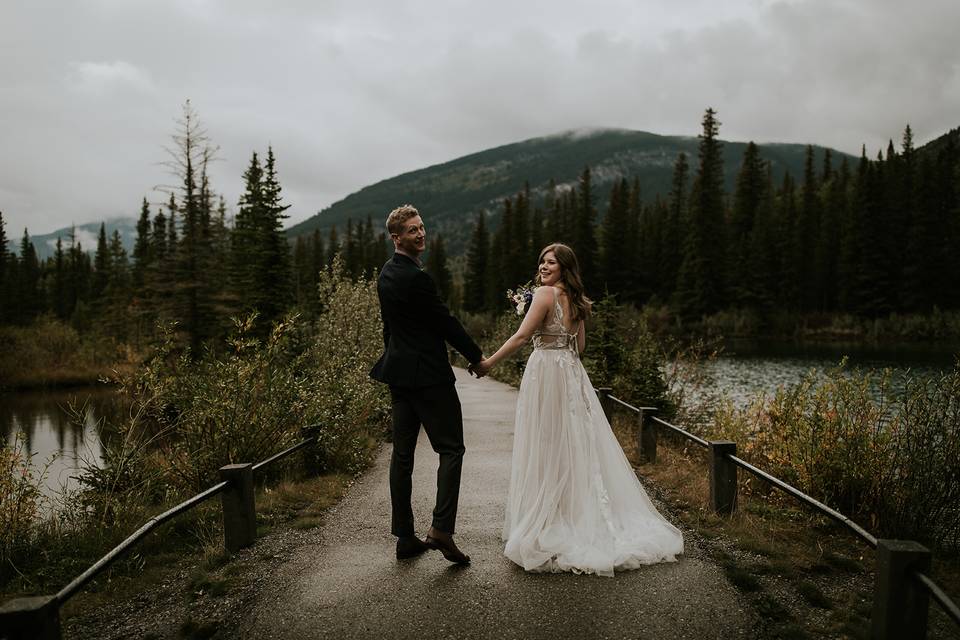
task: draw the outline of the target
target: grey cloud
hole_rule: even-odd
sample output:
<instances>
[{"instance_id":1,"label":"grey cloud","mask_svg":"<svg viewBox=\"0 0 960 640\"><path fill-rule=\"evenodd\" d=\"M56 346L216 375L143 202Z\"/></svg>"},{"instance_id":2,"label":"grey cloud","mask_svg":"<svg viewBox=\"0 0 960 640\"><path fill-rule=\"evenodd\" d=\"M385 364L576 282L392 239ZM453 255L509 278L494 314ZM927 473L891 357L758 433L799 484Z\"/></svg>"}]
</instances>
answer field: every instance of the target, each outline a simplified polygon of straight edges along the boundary
<instances>
[{"instance_id":1,"label":"grey cloud","mask_svg":"<svg viewBox=\"0 0 960 640\"><path fill-rule=\"evenodd\" d=\"M695 136L705 106L719 109L723 138L820 143L854 153L865 143L872 154L910 122L920 143L956 126L960 76L953 31L960 20L960 5L950 0L907 3L811 0L787 2L677 0L671 3L604 0L592 3L489 1L280 2L268 6L249 0L150 2L135 0L62 3L42 1L0 5L0 155L0 205L12 236L28 225L33 232L137 211L141 197L163 201L150 187L170 180L160 165L183 100L191 98L223 158L211 169L214 185L234 208L250 153L273 145L293 221L300 220L368 183L498 144L580 127L623 127Z\"/></svg>"}]
</instances>

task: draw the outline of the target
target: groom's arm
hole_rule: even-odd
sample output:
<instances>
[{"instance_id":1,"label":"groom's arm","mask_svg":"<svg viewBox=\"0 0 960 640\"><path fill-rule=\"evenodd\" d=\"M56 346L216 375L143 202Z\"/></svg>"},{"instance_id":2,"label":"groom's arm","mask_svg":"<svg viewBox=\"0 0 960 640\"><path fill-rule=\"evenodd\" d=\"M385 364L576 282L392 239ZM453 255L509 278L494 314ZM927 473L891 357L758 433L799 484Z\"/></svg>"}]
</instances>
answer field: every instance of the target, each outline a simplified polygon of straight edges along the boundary
<instances>
[{"instance_id":1,"label":"groom's arm","mask_svg":"<svg viewBox=\"0 0 960 640\"><path fill-rule=\"evenodd\" d=\"M450 312L439 296L433 279L425 272L420 271L414 283L414 289L417 299L417 303L422 312L430 328L438 333L472 364L482 360L482 351L466 332L461 324Z\"/></svg>"}]
</instances>

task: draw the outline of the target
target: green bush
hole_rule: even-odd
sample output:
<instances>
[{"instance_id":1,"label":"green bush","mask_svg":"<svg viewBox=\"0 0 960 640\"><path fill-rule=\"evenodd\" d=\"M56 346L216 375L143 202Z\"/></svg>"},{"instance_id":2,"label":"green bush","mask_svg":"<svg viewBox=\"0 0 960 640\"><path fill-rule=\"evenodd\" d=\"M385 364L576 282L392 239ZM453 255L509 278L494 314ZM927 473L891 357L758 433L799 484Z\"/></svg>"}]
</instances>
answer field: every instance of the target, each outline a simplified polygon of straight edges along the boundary
<instances>
[{"instance_id":1,"label":"green bush","mask_svg":"<svg viewBox=\"0 0 960 640\"><path fill-rule=\"evenodd\" d=\"M389 401L386 387L369 379L368 372L382 350L382 331L375 284L367 280L351 281L337 261L320 279L318 294L324 305L317 321L308 324L294 315L283 320L264 341L252 336L253 318L237 321L235 332L224 345L211 345L201 353L178 352L171 327L151 358L135 373L117 379L132 402L124 420L104 426L103 466L83 470L79 489L60 497L57 511L46 519L35 518L36 478L10 473L19 460L8 447L0 447L0 526L0 549L13 561L0 563L0 590L58 588L155 514L218 481L218 468L229 463L258 462L311 434L320 440L305 456L293 456L258 473L258 478L284 473L357 472L367 464L386 430ZM133 569L147 555L188 545L209 544L217 535L217 506L208 505L179 516L119 565Z\"/></svg>"},{"instance_id":2,"label":"green bush","mask_svg":"<svg viewBox=\"0 0 960 640\"><path fill-rule=\"evenodd\" d=\"M779 388L772 398L760 397L747 409L735 409L730 402L720 405L708 436L737 441L739 455L885 536L915 539L943 548L958 549L960 541L960 439L960 363L953 370L935 377L908 377L899 393L890 386L890 373L850 372L842 365L822 375L812 370L799 384Z\"/></svg>"},{"instance_id":3,"label":"green bush","mask_svg":"<svg viewBox=\"0 0 960 640\"><path fill-rule=\"evenodd\" d=\"M23 437L18 431L12 444L0 441L0 533L0 565L5 566L25 548L29 547L34 537L33 525L38 517L42 499L40 488L42 484L42 474L38 474L32 469L24 447Z\"/></svg>"}]
</instances>

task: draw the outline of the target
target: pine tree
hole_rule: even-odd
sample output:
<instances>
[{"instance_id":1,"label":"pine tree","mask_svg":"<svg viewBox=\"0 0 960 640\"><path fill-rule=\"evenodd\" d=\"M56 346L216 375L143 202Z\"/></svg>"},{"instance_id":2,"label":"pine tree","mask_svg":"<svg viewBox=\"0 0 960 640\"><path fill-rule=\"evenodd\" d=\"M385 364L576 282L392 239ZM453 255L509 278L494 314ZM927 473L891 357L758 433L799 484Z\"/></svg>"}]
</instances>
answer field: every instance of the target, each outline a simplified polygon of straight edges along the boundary
<instances>
[{"instance_id":1,"label":"pine tree","mask_svg":"<svg viewBox=\"0 0 960 640\"><path fill-rule=\"evenodd\" d=\"M623 178L614 182L610 195L607 212L601 224L601 247L598 284L598 290L618 295L621 301L626 293L628 265L633 254L628 244L629 237L627 233L629 200L629 183Z\"/></svg>"},{"instance_id":2,"label":"pine tree","mask_svg":"<svg viewBox=\"0 0 960 640\"><path fill-rule=\"evenodd\" d=\"M265 292L263 305L260 310L264 321L271 323L279 321L292 302L290 254L290 247L283 229L283 221L289 217L285 212L291 205L283 203L282 189L279 180L276 165L276 160L271 146L268 146L267 159L264 168L264 181L262 191L264 199L264 209L265 217L261 231L261 243L265 250L262 266L263 285Z\"/></svg>"},{"instance_id":3,"label":"pine tree","mask_svg":"<svg viewBox=\"0 0 960 640\"><path fill-rule=\"evenodd\" d=\"M466 270L464 280L463 307L465 311L478 312L485 309L488 295L487 291L488 273L488 260L490 256L489 238L485 218L485 213L482 209L478 215L468 247Z\"/></svg>"},{"instance_id":4,"label":"pine tree","mask_svg":"<svg viewBox=\"0 0 960 640\"><path fill-rule=\"evenodd\" d=\"M545 231L546 237L543 243L544 245L559 242L565 237L565 233L563 215L563 199L558 193L556 182L554 178L551 178L546 191L544 203L544 209L546 213L546 218ZM539 246L538 251L543 248Z\"/></svg>"},{"instance_id":5,"label":"pine tree","mask_svg":"<svg viewBox=\"0 0 960 640\"><path fill-rule=\"evenodd\" d=\"M814 162L814 150L812 145L807 145L805 154L804 179L801 194L801 203L796 228L797 264L796 268L797 280L796 286L800 297L799 302L800 309L805 312L821 310L820 303L823 274L816 273L817 246L820 235L820 205L818 193L819 188Z\"/></svg>"},{"instance_id":6,"label":"pine tree","mask_svg":"<svg viewBox=\"0 0 960 640\"><path fill-rule=\"evenodd\" d=\"M327 244L326 265L332 265L335 257L341 253L341 249L336 226L331 226Z\"/></svg>"},{"instance_id":7,"label":"pine tree","mask_svg":"<svg viewBox=\"0 0 960 640\"><path fill-rule=\"evenodd\" d=\"M69 318L69 314L72 309L68 309L67 304L68 275L67 274L67 258L63 248L62 239L58 235L55 246L55 252L53 258L53 282L51 287L49 307L53 309L56 316L62 320Z\"/></svg>"},{"instance_id":8,"label":"pine tree","mask_svg":"<svg viewBox=\"0 0 960 640\"><path fill-rule=\"evenodd\" d=\"M243 176L245 187L240 199L230 243L231 253L231 284L242 313L246 314L258 308L261 294L258 288L258 277L257 270L259 266L258 255L261 249L258 245L260 230L264 216L263 171L256 151L251 153L251 160Z\"/></svg>"},{"instance_id":9,"label":"pine tree","mask_svg":"<svg viewBox=\"0 0 960 640\"><path fill-rule=\"evenodd\" d=\"M7 274L8 270L9 252L7 246L8 241L2 211L0 211L0 324L8 322L8 314L11 302L11 296L9 290L9 279Z\"/></svg>"},{"instance_id":10,"label":"pine tree","mask_svg":"<svg viewBox=\"0 0 960 640\"><path fill-rule=\"evenodd\" d=\"M43 299L40 288L41 270L40 264L33 244L25 227L20 246L20 256L18 268L17 306L19 307L20 315L18 321L22 323L30 323L43 309Z\"/></svg>"},{"instance_id":11,"label":"pine tree","mask_svg":"<svg viewBox=\"0 0 960 640\"><path fill-rule=\"evenodd\" d=\"M362 253L358 241L357 236L352 219L348 218L344 237L343 248L343 254L344 264L346 271L352 278L356 278L360 275L362 268Z\"/></svg>"},{"instance_id":12,"label":"pine tree","mask_svg":"<svg viewBox=\"0 0 960 640\"><path fill-rule=\"evenodd\" d=\"M755 280L750 272L751 266L750 255L754 248L751 241L754 227L764 196L767 173L764 161L760 157L758 147L751 141L746 147L736 185L728 230L729 241L727 274L731 299L735 304L746 307L755 307L759 299L754 288Z\"/></svg>"},{"instance_id":13,"label":"pine tree","mask_svg":"<svg viewBox=\"0 0 960 640\"><path fill-rule=\"evenodd\" d=\"M724 258L724 208L722 146L718 138L719 122L713 109L708 107L702 122L703 131L700 136L698 172L693 184L683 257L678 280L678 303L681 314L686 317L695 318L721 309L725 303L724 271L726 266Z\"/></svg>"},{"instance_id":14,"label":"pine tree","mask_svg":"<svg viewBox=\"0 0 960 640\"><path fill-rule=\"evenodd\" d=\"M682 225L688 220L687 182L689 173L689 167L685 153L680 152L674 164L666 216L662 226L661 239L662 247L661 251L662 263L660 270L661 278L657 291L662 300L669 300L675 296L680 269L683 259L683 240L681 234Z\"/></svg>"},{"instance_id":15,"label":"pine tree","mask_svg":"<svg viewBox=\"0 0 960 640\"><path fill-rule=\"evenodd\" d=\"M144 285L146 271L149 267L151 256L150 252L151 242L151 226L149 204L144 196L136 228L136 238L133 253L133 260L132 283L135 291L139 294Z\"/></svg>"},{"instance_id":16,"label":"pine tree","mask_svg":"<svg viewBox=\"0 0 960 640\"><path fill-rule=\"evenodd\" d=\"M547 242L544 236L545 231L544 226L544 209L538 206L533 209L530 225L530 258L527 263L531 263L537 259L541 250L546 246Z\"/></svg>"},{"instance_id":17,"label":"pine tree","mask_svg":"<svg viewBox=\"0 0 960 640\"><path fill-rule=\"evenodd\" d=\"M444 301L448 301L452 287L452 276L447 265L447 258L442 235L438 235L431 241L425 266L425 270L430 274L436 284L439 295Z\"/></svg>"},{"instance_id":18,"label":"pine tree","mask_svg":"<svg viewBox=\"0 0 960 640\"><path fill-rule=\"evenodd\" d=\"M110 256L105 229L105 224L101 223L99 231L97 246L94 262L94 269L92 287L92 296L95 304L99 304L109 281L110 260Z\"/></svg>"},{"instance_id":19,"label":"pine tree","mask_svg":"<svg viewBox=\"0 0 960 640\"><path fill-rule=\"evenodd\" d=\"M510 280L517 283L523 283L530 279L536 268L535 262L536 256L531 259L530 235L529 231L530 223L530 199L529 184L527 183L522 191L515 196L513 209L514 213L509 238L509 268Z\"/></svg>"},{"instance_id":20,"label":"pine tree","mask_svg":"<svg viewBox=\"0 0 960 640\"><path fill-rule=\"evenodd\" d=\"M596 292L600 276L597 272L597 266L598 248L595 228L597 215L590 168L586 166L579 177L572 241L572 247L576 254L587 292Z\"/></svg>"}]
</instances>

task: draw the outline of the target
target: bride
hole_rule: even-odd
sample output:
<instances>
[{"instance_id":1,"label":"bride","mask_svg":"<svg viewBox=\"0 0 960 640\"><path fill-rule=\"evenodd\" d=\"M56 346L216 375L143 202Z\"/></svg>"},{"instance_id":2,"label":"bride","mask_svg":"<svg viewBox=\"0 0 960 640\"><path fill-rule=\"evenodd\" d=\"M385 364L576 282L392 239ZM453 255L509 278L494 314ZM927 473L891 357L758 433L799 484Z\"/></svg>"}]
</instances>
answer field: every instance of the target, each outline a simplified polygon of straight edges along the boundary
<instances>
[{"instance_id":1,"label":"bride","mask_svg":"<svg viewBox=\"0 0 960 640\"><path fill-rule=\"evenodd\" d=\"M557 243L546 246L540 253L536 290L520 328L495 354L471 368L482 376L532 338L534 347L521 381L517 406L511 479L503 531L505 556L528 571L590 573L612 577L615 570L633 569L645 564L675 560L683 551L682 533L656 511L614 436L578 355L585 347L584 321L590 314L590 301L585 297L576 257L568 246Z\"/></svg>"}]
</instances>

